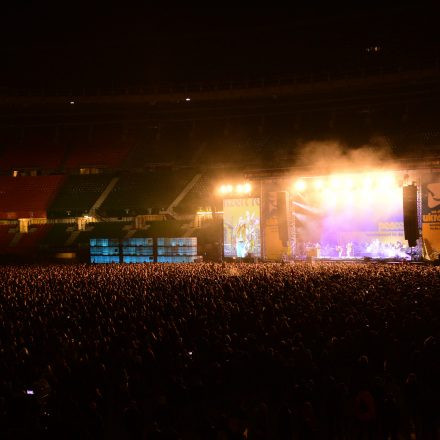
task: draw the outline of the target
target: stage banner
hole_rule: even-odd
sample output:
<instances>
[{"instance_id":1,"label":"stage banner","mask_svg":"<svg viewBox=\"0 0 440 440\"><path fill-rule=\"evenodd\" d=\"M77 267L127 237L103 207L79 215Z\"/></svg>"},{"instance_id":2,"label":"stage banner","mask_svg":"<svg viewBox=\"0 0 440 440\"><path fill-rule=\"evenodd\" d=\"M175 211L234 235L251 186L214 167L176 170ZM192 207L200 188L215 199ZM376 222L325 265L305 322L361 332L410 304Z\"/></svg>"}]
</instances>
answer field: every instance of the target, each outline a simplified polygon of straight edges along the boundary
<instances>
[{"instance_id":1,"label":"stage banner","mask_svg":"<svg viewBox=\"0 0 440 440\"><path fill-rule=\"evenodd\" d=\"M260 217L260 198L239 198L223 199L223 206L224 244L224 257L236 257L240 258L249 257L261 257Z\"/></svg>"},{"instance_id":2,"label":"stage banner","mask_svg":"<svg viewBox=\"0 0 440 440\"><path fill-rule=\"evenodd\" d=\"M436 260L440 253L440 173L425 173L422 178L422 227L423 249L423 255L425 259L432 260Z\"/></svg>"}]
</instances>

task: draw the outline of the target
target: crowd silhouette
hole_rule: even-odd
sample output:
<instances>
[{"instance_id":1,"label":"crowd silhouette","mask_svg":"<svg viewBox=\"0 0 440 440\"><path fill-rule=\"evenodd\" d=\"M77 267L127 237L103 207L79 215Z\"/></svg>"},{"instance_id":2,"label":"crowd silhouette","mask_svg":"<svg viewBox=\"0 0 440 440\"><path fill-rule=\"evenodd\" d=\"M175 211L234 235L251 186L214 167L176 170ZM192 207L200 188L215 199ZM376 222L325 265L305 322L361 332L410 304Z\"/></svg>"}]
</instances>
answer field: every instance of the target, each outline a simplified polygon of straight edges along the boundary
<instances>
[{"instance_id":1,"label":"crowd silhouette","mask_svg":"<svg viewBox=\"0 0 440 440\"><path fill-rule=\"evenodd\" d=\"M241 439L439 439L440 398L440 267L404 264L282 263L228 264L176 264L43 266L3 266L0 272L0 437L7 439L212 439L216 440Z\"/></svg>"}]
</instances>

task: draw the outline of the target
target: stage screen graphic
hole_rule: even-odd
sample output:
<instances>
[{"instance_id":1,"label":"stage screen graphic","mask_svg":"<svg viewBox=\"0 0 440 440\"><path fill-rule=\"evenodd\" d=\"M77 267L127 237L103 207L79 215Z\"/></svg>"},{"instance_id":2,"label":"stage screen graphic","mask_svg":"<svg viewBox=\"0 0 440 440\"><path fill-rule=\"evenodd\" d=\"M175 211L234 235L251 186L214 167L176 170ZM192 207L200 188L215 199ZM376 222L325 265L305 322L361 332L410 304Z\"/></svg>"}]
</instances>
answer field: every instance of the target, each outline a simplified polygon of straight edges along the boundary
<instances>
[{"instance_id":1,"label":"stage screen graphic","mask_svg":"<svg viewBox=\"0 0 440 440\"><path fill-rule=\"evenodd\" d=\"M429 260L437 260L440 255L440 173L426 173L423 175L422 188L422 223L423 251L424 257Z\"/></svg>"},{"instance_id":2,"label":"stage screen graphic","mask_svg":"<svg viewBox=\"0 0 440 440\"><path fill-rule=\"evenodd\" d=\"M396 258L409 259L409 251L407 242L404 238L403 217L403 201L401 179L397 173L377 173L375 174L331 176L323 179L307 179L300 185L301 190L294 193L292 208L295 219L297 240L295 254L299 256L311 256L325 258Z\"/></svg>"},{"instance_id":3,"label":"stage screen graphic","mask_svg":"<svg viewBox=\"0 0 440 440\"><path fill-rule=\"evenodd\" d=\"M224 246L224 257L236 257L240 258L249 257L261 257L260 224L260 198L238 198L224 199L223 204Z\"/></svg>"}]
</instances>

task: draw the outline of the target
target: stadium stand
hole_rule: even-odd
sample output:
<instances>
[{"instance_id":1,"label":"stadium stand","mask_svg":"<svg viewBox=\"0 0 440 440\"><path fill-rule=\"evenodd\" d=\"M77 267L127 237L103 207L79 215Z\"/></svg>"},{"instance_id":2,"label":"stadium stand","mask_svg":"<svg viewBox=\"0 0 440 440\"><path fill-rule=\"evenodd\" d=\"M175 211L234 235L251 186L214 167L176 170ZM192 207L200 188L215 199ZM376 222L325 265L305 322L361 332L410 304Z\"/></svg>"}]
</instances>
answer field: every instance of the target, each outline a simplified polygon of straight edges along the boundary
<instances>
[{"instance_id":1,"label":"stadium stand","mask_svg":"<svg viewBox=\"0 0 440 440\"><path fill-rule=\"evenodd\" d=\"M122 175L119 181L99 209L100 215L117 216L143 214L153 214L166 209L183 189L196 173L190 169L184 169L176 170L166 169L164 170L158 170L142 173L127 173Z\"/></svg>"},{"instance_id":2,"label":"stadium stand","mask_svg":"<svg viewBox=\"0 0 440 440\"><path fill-rule=\"evenodd\" d=\"M158 221L150 222L146 223L145 228L136 230L132 236L133 238L140 237L182 237L185 232L183 227L185 223L184 221L176 220L168 220L166 221Z\"/></svg>"},{"instance_id":3,"label":"stadium stand","mask_svg":"<svg viewBox=\"0 0 440 440\"><path fill-rule=\"evenodd\" d=\"M11 234L11 230L15 230L15 228L13 228L9 225L0 225L0 251L3 251L8 247L14 236L14 235L13 231Z\"/></svg>"},{"instance_id":4,"label":"stadium stand","mask_svg":"<svg viewBox=\"0 0 440 440\"><path fill-rule=\"evenodd\" d=\"M28 217L42 218L47 217L47 209L55 196L64 180L64 176L55 175L49 176L41 176L33 177L29 176L23 177L18 177L0 176L0 218L7 219L30 218Z\"/></svg>"},{"instance_id":5,"label":"stadium stand","mask_svg":"<svg viewBox=\"0 0 440 440\"><path fill-rule=\"evenodd\" d=\"M2 151L0 154L0 171L11 171L16 170L24 174L26 170L45 171L53 171L59 169L64 153L64 147L58 142L55 129L49 129L34 128L26 130L23 134L17 133L6 133L0 140Z\"/></svg>"},{"instance_id":6,"label":"stadium stand","mask_svg":"<svg viewBox=\"0 0 440 440\"><path fill-rule=\"evenodd\" d=\"M65 139L71 142L69 152L64 163L64 167L68 170L84 168L119 168L130 151L130 147L124 140L121 133L121 127L105 127L105 128L82 130L76 133L65 132Z\"/></svg>"},{"instance_id":7,"label":"stadium stand","mask_svg":"<svg viewBox=\"0 0 440 440\"><path fill-rule=\"evenodd\" d=\"M68 231L69 228L72 229L74 225L66 223L60 223L58 224L53 224L51 228L47 232L47 233L42 239L40 243L42 247L47 248L58 248L64 246L70 234Z\"/></svg>"},{"instance_id":8,"label":"stadium stand","mask_svg":"<svg viewBox=\"0 0 440 440\"><path fill-rule=\"evenodd\" d=\"M52 218L73 217L82 215L89 211L100 195L105 189L112 177L110 174L98 174L94 175L72 175L68 176L65 182L48 211L48 216Z\"/></svg>"},{"instance_id":9,"label":"stadium stand","mask_svg":"<svg viewBox=\"0 0 440 440\"><path fill-rule=\"evenodd\" d=\"M14 236L13 242L9 246L8 253L17 254L22 254L29 255L35 252L38 248L40 242L52 227L52 224L44 224L40 225L33 225L29 227L29 233L18 233L16 240Z\"/></svg>"},{"instance_id":10,"label":"stadium stand","mask_svg":"<svg viewBox=\"0 0 440 440\"><path fill-rule=\"evenodd\" d=\"M179 204L175 211L180 214L194 214L197 210L201 209L205 210L211 207L212 203L212 198L214 190L213 185L212 179L210 179L206 176L202 176L200 180L196 184L188 193Z\"/></svg>"}]
</instances>

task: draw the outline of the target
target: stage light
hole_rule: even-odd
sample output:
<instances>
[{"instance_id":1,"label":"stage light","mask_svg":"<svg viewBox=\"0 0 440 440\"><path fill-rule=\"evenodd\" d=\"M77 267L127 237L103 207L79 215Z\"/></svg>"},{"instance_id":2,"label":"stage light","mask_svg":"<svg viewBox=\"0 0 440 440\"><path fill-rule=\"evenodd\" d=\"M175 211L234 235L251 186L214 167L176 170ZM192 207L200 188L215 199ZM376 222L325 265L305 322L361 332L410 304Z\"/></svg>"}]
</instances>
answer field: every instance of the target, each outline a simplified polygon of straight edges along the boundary
<instances>
[{"instance_id":1,"label":"stage light","mask_svg":"<svg viewBox=\"0 0 440 440\"><path fill-rule=\"evenodd\" d=\"M239 195L240 194L244 192L244 186L240 184L239 183L236 187L236 191Z\"/></svg>"},{"instance_id":2,"label":"stage light","mask_svg":"<svg viewBox=\"0 0 440 440\"><path fill-rule=\"evenodd\" d=\"M395 180L393 175L389 173L385 173L387 174L381 174L378 179L378 184L382 187L391 187L395 185Z\"/></svg>"},{"instance_id":3,"label":"stage light","mask_svg":"<svg viewBox=\"0 0 440 440\"><path fill-rule=\"evenodd\" d=\"M341 179L338 177L334 176L333 178L332 176L331 182L331 186L334 188L339 188L341 184Z\"/></svg>"},{"instance_id":4,"label":"stage light","mask_svg":"<svg viewBox=\"0 0 440 440\"><path fill-rule=\"evenodd\" d=\"M295 184L294 186L295 190L300 192L306 189L306 184L304 180L298 180Z\"/></svg>"},{"instance_id":5,"label":"stage light","mask_svg":"<svg viewBox=\"0 0 440 440\"><path fill-rule=\"evenodd\" d=\"M371 177L372 176L366 176L363 180L363 185L364 189L368 189L371 188L373 181Z\"/></svg>"},{"instance_id":6,"label":"stage light","mask_svg":"<svg viewBox=\"0 0 440 440\"><path fill-rule=\"evenodd\" d=\"M232 185L228 185L224 184L220 186L219 190L220 194L224 195L227 194L231 193L233 190L233 189Z\"/></svg>"},{"instance_id":7,"label":"stage light","mask_svg":"<svg viewBox=\"0 0 440 440\"><path fill-rule=\"evenodd\" d=\"M336 204L337 200L337 194L333 191L332 190L327 188L323 192L323 196L324 200L323 201L326 206L333 206Z\"/></svg>"},{"instance_id":8,"label":"stage light","mask_svg":"<svg viewBox=\"0 0 440 440\"><path fill-rule=\"evenodd\" d=\"M323 188L324 184L325 183L321 180L315 180L314 183L314 188L318 190Z\"/></svg>"},{"instance_id":9,"label":"stage light","mask_svg":"<svg viewBox=\"0 0 440 440\"><path fill-rule=\"evenodd\" d=\"M185 99L186 102L190 102L192 100L188 97L186 98Z\"/></svg>"},{"instance_id":10,"label":"stage light","mask_svg":"<svg viewBox=\"0 0 440 440\"><path fill-rule=\"evenodd\" d=\"M347 189L351 189L353 185L353 181L351 177L346 177L343 182L344 182L344 187Z\"/></svg>"},{"instance_id":11,"label":"stage light","mask_svg":"<svg viewBox=\"0 0 440 440\"><path fill-rule=\"evenodd\" d=\"M251 185L249 183L245 183L243 188L245 193L250 193L251 191Z\"/></svg>"}]
</instances>

